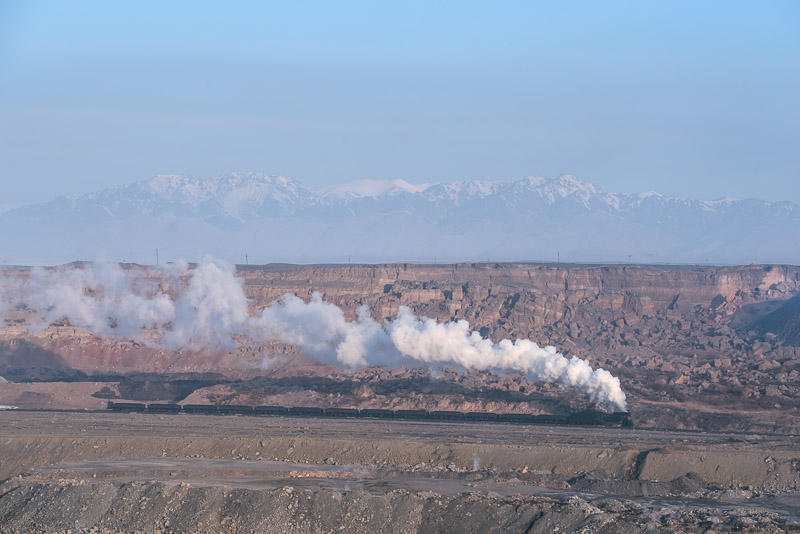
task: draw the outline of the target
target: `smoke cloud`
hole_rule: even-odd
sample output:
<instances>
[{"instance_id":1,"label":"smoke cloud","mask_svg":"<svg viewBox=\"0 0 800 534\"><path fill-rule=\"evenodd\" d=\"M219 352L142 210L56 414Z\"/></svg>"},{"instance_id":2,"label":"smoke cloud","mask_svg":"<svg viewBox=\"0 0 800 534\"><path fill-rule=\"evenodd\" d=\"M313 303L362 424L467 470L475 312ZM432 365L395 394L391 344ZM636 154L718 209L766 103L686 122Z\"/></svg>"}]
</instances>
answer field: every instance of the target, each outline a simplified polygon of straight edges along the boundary
<instances>
[{"instance_id":1,"label":"smoke cloud","mask_svg":"<svg viewBox=\"0 0 800 534\"><path fill-rule=\"evenodd\" d=\"M30 331L40 331L56 321L65 319L73 326L87 329L98 335L135 339L164 348L222 349L234 347L238 335L256 342L278 341L297 347L310 357L321 362L348 367L415 365L435 366L450 365L468 369L524 373L529 379L578 388L595 402L617 410L626 410L626 399L618 379L602 368L593 369L587 361L576 357L567 358L551 346L541 347L531 340L505 340L495 343L470 330L466 320L442 323L429 318L415 316L408 307L401 307L396 319L381 324L373 319L367 307L359 308L356 321L348 321L340 307L326 302L315 292L307 303L295 295L288 295L251 315L242 279L235 276L234 266L208 257L191 270L183 263L153 270L148 277L124 271L117 263L34 270L25 284L0 284L0 318L9 318L20 308L26 310L26 325Z\"/></svg>"},{"instance_id":2,"label":"smoke cloud","mask_svg":"<svg viewBox=\"0 0 800 534\"><path fill-rule=\"evenodd\" d=\"M232 336L246 332L250 318L248 311L248 302L244 292L243 281L235 277L233 265L207 258L192 272L187 287L178 297L171 321L171 325L161 340L161 344L170 348L177 348L187 346L193 348L232 348L235 344Z\"/></svg>"},{"instance_id":3,"label":"smoke cloud","mask_svg":"<svg viewBox=\"0 0 800 534\"><path fill-rule=\"evenodd\" d=\"M314 293L308 303L293 295L286 295L280 300L265 308L251 320L251 336L259 340L277 340L301 348L308 356L325 363L342 365L352 368L374 365L395 365L400 363L402 356L393 346L384 329L370 316L368 308L363 306L358 309L358 320L350 322L346 320L343 311L336 305L324 302L318 293Z\"/></svg>"},{"instance_id":4,"label":"smoke cloud","mask_svg":"<svg viewBox=\"0 0 800 534\"><path fill-rule=\"evenodd\" d=\"M31 330L41 330L59 319L67 319L72 326L84 328L102 336L135 337L144 329L158 329L175 317L175 306L168 295L152 287L143 286L143 281L124 271L116 264L99 264L91 266L62 269L33 269L27 283L18 292L14 304L21 304L37 313L28 321Z\"/></svg>"},{"instance_id":5,"label":"smoke cloud","mask_svg":"<svg viewBox=\"0 0 800 534\"><path fill-rule=\"evenodd\" d=\"M406 307L401 307L397 318L389 324L388 329L393 344L401 353L418 361L429 363L451 363L470 369L523 372L530 380L576 387L588 395L592 401L624 409L626 404L625 394L621 389L619 380L604 369L593 370L589 363L582 359L574 357L568 359L552 346L541 347L534 342L526 339L513 341L505 339L496 344L481 337L476 331L470 331L468 322L463 320L446 323L441 323L429 318L418 318Z\"/></svg>"}]
</instances>

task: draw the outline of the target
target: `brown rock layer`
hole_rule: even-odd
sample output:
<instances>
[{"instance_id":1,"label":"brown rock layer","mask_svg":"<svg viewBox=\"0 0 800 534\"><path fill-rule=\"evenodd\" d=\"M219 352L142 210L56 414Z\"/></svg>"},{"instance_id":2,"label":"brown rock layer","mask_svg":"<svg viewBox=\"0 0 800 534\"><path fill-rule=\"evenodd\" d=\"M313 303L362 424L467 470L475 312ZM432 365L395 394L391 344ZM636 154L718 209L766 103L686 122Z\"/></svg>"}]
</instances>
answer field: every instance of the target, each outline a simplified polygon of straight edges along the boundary
<instances>
[{"instance_id":1,"label":"brown rock layer","mask_svg":"<svg viewBox=\"0 0 800 534\"><path fill-rule=\"evenodd\" d=\"M618 375L630 399L632 412L640 425L703 428L709 427L790 431L800 431L800 351L795 334L798 312L794 297L800 292L800 267L772 265L730 267L479 263L475 264L421 265L411 264L315 266L266 265L238 267L254 311L290 292L307 299L315 290L354 319L358 306L368 305L376 319L392 319L401 305L440 321L467 319L473 328L493 340L529 338L541 344L552 344L568 355L577 355ZM7 325L0 339L0 375L12 380L76 378L86 374L151 373L197 377L197 373L245 380L255 377L324 376L351 381L352 377L310 361L292 348L277 344L258 346L243 342L235 352L216 354L156 350L130 341L104 340L67 326L51 327L41 335L26 335L20 325ZM240 397L252 402L286 399L287 390L259 389L248 383L246 387L229 384L195 392L194 397L234 403ZM492 388L555 399L560 393L507 376ZM373 405L410 405L402 390L381 399L355 395L344 404ZM310 385L305 390L316 405L340 404L342 393ZM486 407L487 403L469 405L469 397L450 396L445 404L440 400L415 401L425 406ZM475 388L488 387L497 378L471 379ZM361 381L383 380L369 373L355 376ZM515 400L508 398L504 410L512 412Z\"/></svg>"}]
</instances>

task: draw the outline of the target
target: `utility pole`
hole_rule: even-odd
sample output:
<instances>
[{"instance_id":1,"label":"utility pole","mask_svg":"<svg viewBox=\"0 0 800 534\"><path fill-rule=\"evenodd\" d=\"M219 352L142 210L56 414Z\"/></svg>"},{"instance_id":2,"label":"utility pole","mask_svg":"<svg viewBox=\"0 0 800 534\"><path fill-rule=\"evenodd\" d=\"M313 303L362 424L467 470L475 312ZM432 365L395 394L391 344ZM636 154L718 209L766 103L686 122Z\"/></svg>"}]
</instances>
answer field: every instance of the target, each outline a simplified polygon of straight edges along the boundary
<instances>
[{"instance_id":1,"label":"utility pole","mask_svg":"<svg viewBox=\"0 0 800 534\"><path fill-rule=\"evenodd\" d=\"M247 252L245 254L245 264L248 265L249 265L249 260Z\"/></svg>"}]
</instances>

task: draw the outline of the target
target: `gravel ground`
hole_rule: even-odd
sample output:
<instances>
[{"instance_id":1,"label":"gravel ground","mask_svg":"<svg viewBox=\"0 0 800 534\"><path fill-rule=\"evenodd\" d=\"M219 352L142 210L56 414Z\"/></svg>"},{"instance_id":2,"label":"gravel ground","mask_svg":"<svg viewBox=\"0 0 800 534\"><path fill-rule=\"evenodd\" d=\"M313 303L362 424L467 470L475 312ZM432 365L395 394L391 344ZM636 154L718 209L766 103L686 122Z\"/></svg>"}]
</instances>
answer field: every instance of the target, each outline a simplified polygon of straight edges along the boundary
<instances>
[{"instance_id":1,"label":"gravel ground","mask_svg":"<svg viewBox=\"0 0 800 534\"><path fill-rule=\"evenodd\" d=\"M263 417L47 412L0 412L0 518L0 532L340 532L523 532L582 531L587 532L800 531L800 447L792 436L666 432L596 428L399 422Z\"/></svg>"}]
</instances>

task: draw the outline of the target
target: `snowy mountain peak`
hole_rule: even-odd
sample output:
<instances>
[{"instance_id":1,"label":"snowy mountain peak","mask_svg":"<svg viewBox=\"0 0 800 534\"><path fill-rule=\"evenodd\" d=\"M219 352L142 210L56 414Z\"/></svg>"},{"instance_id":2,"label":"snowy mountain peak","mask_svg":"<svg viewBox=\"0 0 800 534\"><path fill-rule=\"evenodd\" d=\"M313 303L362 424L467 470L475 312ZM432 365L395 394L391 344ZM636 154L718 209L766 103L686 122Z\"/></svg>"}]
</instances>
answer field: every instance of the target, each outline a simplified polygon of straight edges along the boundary
<instances>
[{"instance_id":1,"label":"snowy mountain peak","mask_svg":"<svg viewBox=\"0 0 800 534\"><path fill-rule=\"evenodd\" d=\"M352 181L319 190L319 194L324 197L341 198L365 198L369 197L374 198L386 195L391 195L401 193L409 193L411 194L420 193L429 187L432 184L412 184L402 179L391 180L365 179Z\"/></svg>"},{"instance_id":2,"label":"snowy mountain peak","mask_svg":"<svg viewBox=\"0 0 800 534\"><path fill-rule=\"evenodd\" d=\"M519 180L450 182L415 184L402 180L361 180L315 191L290 178L251 172L235 172L211 178L170 174L73 198L60 198L47 203L0 212L0 250L14 263L46 263L96 257L136 258L137 251L145 262L155 247L170 251L171 257L198 258L208 253L239 261L243 250L265 261L314 262L343 261L349 254L363 261L388 261L487 258L500 260L551 259L558 250L561 258L573 261L760 262L800 263L800 207L793 203L727 199L702 201L665 196L657 193L614 194L567 174L555 178L527 177Z\"/></svg>"},{"instance_id":3,"label":"snowy mountain peak","mask_svg":"<svg viewBox=\"0 0 800 534\"><path fill-rule=\"evenodd\" d=\"M527 176L521 181L529 187L533 188L538 187L542 185L547 182L547 178L536 176Z\"/></svg>"},{"instance_id":4,"label":"snowy mountain peak","mask_svg":"<svg viewBox=\"0 0 800 534\"><path fill-rule=\"evenodd\" d=\"M137 190L146 195L151 194L153 198L172 203L180 203L195 205L210 201L218 202L234 213L238 213L243 203L262 203L270 200L284 205L297 201L306 202L313 193L303 185L287 177L250 172L234 172L216 177L201 179L188 175L158 175L147 181L123 187L126 191ZM107 192L113 195L116 190L112 189Z\"/></svg>"},{"instance_id":5,"label":"snowy mountain peak","mask_svg":"<svg viewBox=\"0 0 800 534\"><path fill-rule=\"evenodd\" d=\"M153 178L145 183L146 188L155 195L164 199L200 202L209 198L213 195L213 190L210 190L206 181L200 180L188 175L181 175L166 174L162 175L157 175Z\"/></svg>"},{"instance_id":6,"label":"snowy mountain peak","mask_svg":"<svg viewBox=\"0 0 800 534\"><path fill-rule=\"evenodd\" d=\"M582 181L572 175L564 174L552 180L545 182L544 186L552 189L562 196L567 196L573 194L578 194L582 196L588 196L602 192L591 183Z\"/></svg>"}]
</instances>

